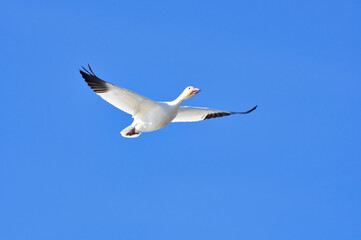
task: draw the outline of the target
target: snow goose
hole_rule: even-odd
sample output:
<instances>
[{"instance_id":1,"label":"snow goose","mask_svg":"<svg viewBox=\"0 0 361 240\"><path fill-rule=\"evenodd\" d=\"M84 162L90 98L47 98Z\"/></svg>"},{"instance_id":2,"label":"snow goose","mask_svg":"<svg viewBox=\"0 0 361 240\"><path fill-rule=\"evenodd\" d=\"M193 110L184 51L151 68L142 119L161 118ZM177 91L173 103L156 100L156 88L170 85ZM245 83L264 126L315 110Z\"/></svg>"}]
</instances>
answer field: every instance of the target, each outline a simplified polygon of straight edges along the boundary
<instances>
[{"instance_id":1,"label":"snow goose","mask_svg":"<svg viewBox=\"0 0 361 240\"><path fill-rule=\"evenodd\" d=\"M251 112L257 108L257 105L248 111L242 112L238 112L215 110L206 108L192 107L180 107L183 101L192 97L199 93L200 89L190 86L186 88L175 100L168 102L157 102L126 89L118 87L112 84L102 80L96 76L88 64L88 70L84 68L80 72L82 76L85 80L89 87L93 89L95 93L111 104L123 111L131 115L134 120L132 124L120 132L123 137L132 138L137 137L143 132L149 132L157 130L166 126L171 122L192 122L215 118L237 114L246 114Z\"/></svg>"}]
</instances>

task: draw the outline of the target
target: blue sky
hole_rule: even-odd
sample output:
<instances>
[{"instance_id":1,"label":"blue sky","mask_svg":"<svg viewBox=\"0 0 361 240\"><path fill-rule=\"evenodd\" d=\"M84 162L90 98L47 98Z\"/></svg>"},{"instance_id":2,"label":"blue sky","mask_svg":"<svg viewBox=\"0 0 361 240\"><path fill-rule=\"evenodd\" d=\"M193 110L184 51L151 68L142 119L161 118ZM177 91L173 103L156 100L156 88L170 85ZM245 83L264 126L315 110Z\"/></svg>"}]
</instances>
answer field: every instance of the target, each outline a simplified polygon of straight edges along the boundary
<instances>
[{"instance_id":1,"label":"blue sky","mask_svg":"<svg viewBox=\"0 0 361 240\"><path fill-rule=\"evenodd\" d=\"M301 239L361 239L361 93L361 1L91 1L3 1L0 18L1 42L0 67L1 91L0 180L0 239L158 239ZM77 70L88 62L99 77L120 86L128 88L155 100L174 100L188 84L201 88L202 92L184 104L243 112L258 103L259 108L250 114L192 123L177 123L155 132L143 134L137 139L124 139L119 132L131 123L131 118L104 101L90 90Z\"/></svg>"}]
</instances>

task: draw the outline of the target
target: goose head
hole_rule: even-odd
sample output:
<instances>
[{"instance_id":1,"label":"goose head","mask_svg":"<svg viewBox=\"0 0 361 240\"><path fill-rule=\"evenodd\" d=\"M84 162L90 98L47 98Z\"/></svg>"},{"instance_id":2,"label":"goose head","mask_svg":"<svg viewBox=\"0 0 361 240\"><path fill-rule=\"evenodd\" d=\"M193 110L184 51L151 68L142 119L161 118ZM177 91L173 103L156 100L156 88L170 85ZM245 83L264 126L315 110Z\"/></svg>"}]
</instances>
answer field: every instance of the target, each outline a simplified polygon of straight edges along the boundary
<instances>
[{"instance_id":1,"label":"goose head","mask_svg":"<svg viewBox=\"0 0 361 240\"><path fill-rule=\"evenodd\" d=\"M192 86L188 86L183 92L181 95L182 95L183 99L188 99L196 95L196 94L200 92L200 89L196 88Z\"/></svg>"}]
</instances>

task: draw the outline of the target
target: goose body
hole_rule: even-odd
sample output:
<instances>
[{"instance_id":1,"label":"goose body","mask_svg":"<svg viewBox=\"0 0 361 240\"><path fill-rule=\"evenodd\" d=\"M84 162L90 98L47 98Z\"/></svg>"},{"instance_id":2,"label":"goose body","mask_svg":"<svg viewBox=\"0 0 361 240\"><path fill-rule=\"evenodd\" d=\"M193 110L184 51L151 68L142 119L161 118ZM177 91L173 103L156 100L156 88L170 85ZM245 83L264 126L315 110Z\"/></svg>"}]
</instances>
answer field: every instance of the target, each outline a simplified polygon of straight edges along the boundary
<instances>
[{"instance_id":1,"label":"goose body","mask_svg":"<svg viewBox=\"0 0 361 240\"><path fill-rule=\"evenodd\" d=\"M157 130L164 127L170 123L174 118L177 114L177 108L168 103L164 102L159 102L155 104L154 105L154 106L150 108L145 111L134 116L134 121L132 125L134 124L136 126L136 130L140 131L141 132L149 132Z\"/></svg>"},{"instance_id":2,"label":"goose body","mask_svg":"<svg viewBox=\"0 0 361 240\"><path fill-rule=\"evenodd\" d=\"M166 126L172 122L191 122L226 116L234 114L244 114L249 113L256 109L257 105L251 109L245 112L235 112L215 110L206 108L192 107L181 107L182 102L196 95L200 90L194 87L188 86L174 101L166 102L157 102L126 89L118 87L112 84L102 80L95 75L88 64L89 70L83 68L80 72L82 76L87 83L94 91L97 94L105 100L126 113L131 114L134 119L133 123L125 129L121 131L121 136L131 138L137 137L143 132L148 132L155 131Z\"/></svg>"}]
</instances>

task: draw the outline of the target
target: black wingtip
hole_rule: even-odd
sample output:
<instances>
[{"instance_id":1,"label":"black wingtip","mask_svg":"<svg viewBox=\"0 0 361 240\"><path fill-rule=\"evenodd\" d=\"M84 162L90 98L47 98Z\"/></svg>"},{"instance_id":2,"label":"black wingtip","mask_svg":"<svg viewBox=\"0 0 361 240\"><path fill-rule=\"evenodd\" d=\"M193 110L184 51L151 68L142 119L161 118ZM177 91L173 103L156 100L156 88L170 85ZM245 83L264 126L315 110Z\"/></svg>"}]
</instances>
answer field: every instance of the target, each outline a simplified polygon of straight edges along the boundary
<instances>
[{"instance_id":1,"label":"black wingtip","mask_svg":"<svg viewBox=\"0 0 361 240\"><path fill-rule=\"evenodd\" d=\"M232 114L247 114L255 110L258 106L257 104L256 106L255 106L251 109L247 111L243 112L232 112Z\"/></svg>"},{"instance_id":2,"label":"black wingtip","mask_svg":"<svg viewBox=\"0 0 361 240\"><path fill-rule=\"evenodd\" d=\"M232 114L228 112L217 112L215 113L210 113L206 115L203 119L204 120L214 118L220 118L218 117L228 116Z\"/></svg>"},{"instance_id":3,"label":"black wingtip","mask_svg":"<svg viewBox=\"0 0 361 240\"><path fill-rule=\"evenodd\" d=\"M84 70L83 72L80 68L80 72L83 74L84 73L86 72L87 74L92 75L93 75L93 74L88 71L87 69L82 66L80 67ZM88 65L89 67L89 64ZM95 76L95 73L94 75ZM85 71L85 72L84 72L84 71Z\"/></svg>"},{"instance_id":4,"label":"black wingtip","mask_svg":"<svg viewBox=\"0 0 361 240\"><path fill-rule=\"evenodd\" d=\"M88 63L88 67L91 72L93 76L97 77L91 68L89 64Z\"/></svg>"},{"instance_id":5,"label":"black wingtip","mask_svg":"<svg viewBox=\"0 0 361 240\"><path fill-rule=\"evenodd\" d=\"M255 105L252 109L249 110L245 113L249 113L255 110L258 106L259 105Z\"/></svg>"},{"instance_id":6,"label":"black wingtip","mask_svg":"<svg viewBox=\"0 0 361 240\"><path fill-rule=\"evenodd\" d=\"M97 93L104 93L108 91L109 90L107 85L106 82L97 77L94 73L90 67L89 63L88 65L90 72L85 68L82 66L83 71L82 69L79 70L82 76L88 85Z\"/></svg>"}]
</instances>

